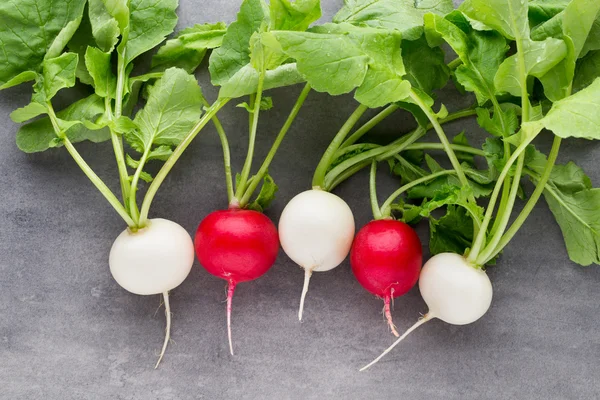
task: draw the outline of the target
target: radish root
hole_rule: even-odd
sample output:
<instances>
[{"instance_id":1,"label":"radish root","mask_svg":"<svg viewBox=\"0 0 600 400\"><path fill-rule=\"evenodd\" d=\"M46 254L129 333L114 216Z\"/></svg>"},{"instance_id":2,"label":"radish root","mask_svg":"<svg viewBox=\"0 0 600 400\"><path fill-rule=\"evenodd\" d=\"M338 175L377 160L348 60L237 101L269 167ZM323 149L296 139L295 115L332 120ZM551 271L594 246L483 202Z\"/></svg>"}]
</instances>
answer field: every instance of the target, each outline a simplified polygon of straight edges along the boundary
<instances>
[{"instance_id":1,"label":"radish root","mask_svg":"<svg viewBox=\"0 0 600 400\"><path fill-rule=\"evenodd\" d=\"M227 310L226 308L227 316L227 322L228 338L230 351L231 355L234 355L232 342L231 323L232 300L234 293L236 285L235 281L230 280L228 285L227 300Z\"/></svg>"},{"instance_id":2,"label":"radish root","mask_svg":"<svg viewBox=\"0 0 600 400\"><path fill-rule=\"evenodd\" d=\"M436 317L432 313L428 313L421 319L416 322L413 326L406 330L406 332L401 336L388 348L380 355L369 364L360 369L361 372L369 368L376 363L388 353L403 340L413 331L425 323Z\"/></svg>"},{"instance_id":3,"label":"radish root","mask_svg":"<svg viewBox=\"0 0 600 400\"><path fill-rule=\"evenodd\" d=\"M394 335L394 336L398 337L400 336L398 332L397 331L392 319L391 311L390 307L391 297L390 295L386 295L384 299L384 310L386 319L391 331Z\"/></svg>"},{"instance_id":4,"label":"radish root","mask_svg":"<svg viewBox=\"0 0 600 400\"><path fill-rule=\"evenodd\" d=\"M169 299L169 294L167 290L163 295L165 308L166 324L166 328L165 337L161 352L158 360L154 368L157 369L165 353L167 347L170 340L171 330L171 313Z\"/></svg>"},{"instance_id":5,"label":"radish root","mask_svg":"<svg viewBox=\"0 0 600 400\"><path fill-rule=\"evenodd\" d=\"M313 271L312 267L311 269L305 269L305 275L302 293L301 296L299 309L298 316L300 322L302 319L304 304L306 295L308 291L309 286L309 282Z\"/></svg>"}]
</instances>

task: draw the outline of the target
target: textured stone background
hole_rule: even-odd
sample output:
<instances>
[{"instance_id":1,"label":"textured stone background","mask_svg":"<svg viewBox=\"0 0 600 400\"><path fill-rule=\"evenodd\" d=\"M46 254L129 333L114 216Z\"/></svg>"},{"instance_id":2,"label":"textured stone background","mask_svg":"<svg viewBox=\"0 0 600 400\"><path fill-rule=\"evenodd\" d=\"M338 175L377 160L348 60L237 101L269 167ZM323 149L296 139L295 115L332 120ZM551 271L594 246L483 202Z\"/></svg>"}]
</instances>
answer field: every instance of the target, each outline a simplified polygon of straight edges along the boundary
<instances>
[{"instance_id":1,"label":"textured stone background","mask_svg":"<svg viewBox=\"0 0 600 400\"><path fill-rule=\"evenodd\" d=\"M599 268L582 268L568 261L559 229L542 201L495 267L488 269L495 288L493 306L485 317L471 326L454 327L435 320L421 328L376 367L362 374L357 371L393 341L381 315L382 302L358 287L347 262L334 271L313 276L303 324L298 323L296 315L303 274L282 252L274 268L259 280L239 285L234 302L233 329L236 357L228 355L225 327L224 282L209 275L196 264L189 278L172 294L173 341L159 370L152 369L163 338L164 318L158 296L142 297L127 293L111 279L106 259L112 242L125 226L62 149L34 155L21 154L13 142L17 127L8 117L10 111L28 102L30 89L24 86L0 92L0 286L0 399L97 399L146 400L233 399L589 399L600 398L597 372L600 367ZM355 106L351 98L312 93L270 169L280 188L279 196L267 214L276 221L286 202L295 194L309 187L312 171L330 139ZM211 127L195 141L168 178L154 204L152 215L176 220L192 233L201 219L211 211L226 206L220 147ZM238 0L181 0L180 25L235 18ZM257 159L265 154L300 90L299 86L272 92L276 107L261 117ZM220 114L231 143L235 166L240 169L246 149L247 115L231 105ZM580 140L566 141L559 161L575 160L600 184L599 144ZM370 220L367 176L363 172L336 190L354 209L358 227ZM81 153L114 190L118 190L117 175L109 142L98 145L78 144ZM427 310L416 289L397 301L393 315L400 330L406 328ZM375 135L389 137L409 130L414 123L408 115L399 113L377 129ZM457 98L451 88L439 94L450 110L468 105L471 99ZM465 129L471 137L479 135L474 121L454 123L447 129L451 135ZM341 6L341 0L323 0L324 15L327 19ZM398 183L381 172L381 194L390 193ZM209 98L216 98L204 68L199 77ZM427 225L417 227L423 239L427 238ZM538 145L547 150L548 136Z\"/></svg>"}]
</instances>

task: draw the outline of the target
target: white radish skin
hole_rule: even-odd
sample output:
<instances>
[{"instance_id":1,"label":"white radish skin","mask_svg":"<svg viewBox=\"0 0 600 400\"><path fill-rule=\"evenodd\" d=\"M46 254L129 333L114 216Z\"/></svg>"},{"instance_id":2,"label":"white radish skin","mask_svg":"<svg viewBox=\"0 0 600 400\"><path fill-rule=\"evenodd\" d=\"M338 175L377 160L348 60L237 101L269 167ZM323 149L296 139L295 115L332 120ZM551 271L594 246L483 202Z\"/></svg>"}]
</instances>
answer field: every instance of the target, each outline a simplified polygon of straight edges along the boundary
<instances>
[{"instance_id":1,"label":"white radish skin","mask_svg":"<svg viewBox=\"0 0 600 400\"><path fill-rule=\"evenodd\" d=\"M351 247L355 231L354 217L350 208L340 197L325 191L313 189L301 193L294 197L286 206L282 213L278 227L281 246L289 258L305 269L305 280L303 288L298 317L302 319L304 301L312 272L319 272L328 271L340 265L347 256Z\"/></svg>"},{"instance_id":2,"label":"white radish skin","mask_svg":"<svg viewBox=\"0 0 600 400\"><path fill-rule=\"evenodd\" d=\"M151 219L147 227L133 233L128 230L123 231L114 242L110 252L109 260L110 270L117 283L129 292L140 295L147 295L160 294L173 289L181 284L189 274L194 260L194 247L191 237L185 229L176 223L165 219Z\"/></svg>"},{"instance_id":3,"label":"white radish skin","mask_svg":"<svg viewBox=\"0 0 600 400\"><path fill-rule=\"evenodd\" d=\"M109 261L110 270L117 283L129 292L140 295L147 295L162 294L164 298L166 321L166 330L164 342L155 369L160 364L170 340L171 320L171 314L168 292L181 284L189 274L194 261L194 247L190 236L186 230L176 223L165 219L152 219L145 228L132 232L127 229L120 234L114 242L110 252Z\"/></svg>"},{"instance_id":4,"label":"white radish skin","mask_svg":"<svg viewBox=\"0 0 600 400\"><path fill-rule=\"evenodd\" d=\"M487 312L491 304L493 291L489 278L485 272L470 265L463 256L452 253L441 253L429 259L422 269L419 282L419 288L422 296L429 309L428 313L411 327L377 358L359 371L364 371L376 363L388 353L415 329L432 319L436 318L453 325L465 325L475 322Z\"/></svg>"}]
</instances>

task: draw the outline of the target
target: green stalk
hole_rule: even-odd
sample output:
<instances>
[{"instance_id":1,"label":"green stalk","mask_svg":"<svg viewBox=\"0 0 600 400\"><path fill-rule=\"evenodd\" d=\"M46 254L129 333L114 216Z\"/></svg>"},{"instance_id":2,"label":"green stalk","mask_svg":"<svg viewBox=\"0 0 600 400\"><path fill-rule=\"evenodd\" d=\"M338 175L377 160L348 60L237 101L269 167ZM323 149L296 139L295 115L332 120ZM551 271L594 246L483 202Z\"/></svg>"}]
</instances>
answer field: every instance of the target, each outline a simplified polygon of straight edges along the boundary
<instances>
[{"instance_id":1,"label":"green stalk","mask_svg":"<svg viewBox=\"0 0 600 400\"><path fill-rule=\"evenodd\" d=\"M326 174L329 167L334 158L335 154L352 128L358 121L368 108L367 106L360 104L344 124L335 136L324 153L314 173L312 184L313 188L323 188Z\"/></svg>"},{"instance_id":2,"label":"green stalk","mask_svg":"<svg viewBox=\"0 0 600 400\"><path fill-rule=\"evenodd\" d=\"M146 225L150 207L156 193L166 177L185 150L197 135L204 127L230 99L226 98L220 98L208 109L199 121L176 148L164 164L150 185L144 198L140 212L140 218L138 223L138 227L142 227Z\"/></svg>"},{"instance_id":3,"label":"green stalk","mask_svg":"<svg viewBox=\"0 0 600 400\"><path fill-rule=\"evenodd\" d=\"M263 89L265 74L264 67L259 76L256 96L254 100L254 105L250 121L251 121L251 128L249 136L249 145L247 155L241 174L239 184L236 188L235 197L231 200L230 204L235 206L242 198L247 188L248 180L251 170L254 151L257 131Z\"/></svg>"},{"instance_id":4,"label":"green stalk","mask_svg":"<svg viewBox=\"0 0 600 400\"><path fill-rule=\"evenodd\" d=\"M483 263L499 242L509 221L511 214L511 212L514 206L520 184L520 179L524 164L524 151L517 159L517 164L515 174L515 179L513 179L509 197L504 210L510 210L503 212L499 211L497 218L500 222L496 231L491 237L488 243L475 260L475 265L484 265Z\"/></svg>"},{"instance_id":5,"label":"green stalk","mask_svg":"<svg viewBox=\"0 0 600 400\"><path fill-rule=\"evenodd\" d=\"M370 201L373 215L375 220L378 220L383 218L381 210L379 207L377 196L376 183L377 161L373 160L371 163L370 177L369 181L370 197Z\"/></svg>"},{"instance_id":6,"label":"green stalk","mask_svg":"<svg viewBox=\"0 0 600 400\"><path fill-rule=\"evenodd\" d=\"M111 135L111 140L117 164L123 200L124 205L128 203L131 186L129 180L129 176L125 160L124 153L123 139L121 134L116 133L113 129L110 129ZM117 83L115 99L115 109L114 114L116 120L122 115L122 107L125 79L125 72L126 66L124 60L124 55L119 53L118 56L117 79Z\"/></svg>"},{"instance_id":7,"label":"green stalk","mask_svg":"<svg viewBox=\"0 0 600 400\"><path fill-rule=\"evenodd\" d=\"M469 188L470 184L466 177L458 159L450 146L450 143L446 135L438 121L436 116L432 112L430 108L426 106L417 94L413 90L410 95L410 96L414 103L420 107L429 119L439 138L455 171L460 182L464 186Z\"/></svg>"},{"instance_id":8,"label":"green stalk","mask_svg":"<svg viewBox=\"0 0 600 400\"><path fill-rule=\"evenodd\" d=\"M529 144L535 137L535 135L527 139L518 146L507 162L500 175L491 195L481 227L479 232L475 239L467 260L473 264L477 258L486 238L487 227L489 226L499 193L502 186L502 183L508 174L510 169L516 160L522 155Z\"/></svg>"},{"instance_id":9,"label":"green stalk","mask_svg":"<svg viewBox=\"0 0 600 400\"><path fill-rule=\"evenodd\" d=\"M88 178L96 187L114 209L123 219L127 225L131 228L135 227L135 223L128 213L124 206L102 180L84 160L75 148L65 133L61 130L54 110L50 102L47 102L48 112L55 133L63 142L68 152L80 168Z\"/></svg>"},{"instance_id":10,"label":"green stalk","mask_svg":"<svg viewBox=\"0 0 600 400\"><path fill-rule=\"evenodd\" d=\"M378 161L382 161L410 147L427 132L424 128L419 127L410 133L397 139L388 145L375 148L356 155L344 161L329 171L326 175L324 185L324 189L329 191L360 170L370 164L370 158L375 157ZM442 124L477 114L475 109L470 108L451 113L446 118L439 120ZM343 155L338 151L337 157ZM428 125L427 129L431 129L432 125ZM441 149L444 149L443 145L439 145Z\"/></svg>"},{"instance_id":11,"label":"green stalk","mask_svg":"<svg viewBox=\"0 0 600 400\"><path fill-rule=\"evenodd\" d=\"M444 170L426 176L415 180L404 185L398 189L387 198L381 207L383 217L389 216L391 212L391 205L399 196L413 187L417 186L421 184L437 178L441 176L457 174L455 170Z\"/></svg>"},{"instance_id":12,"label":"green stalk","mask_svg":"<svg viewBox=\"0 0 600 400\"><path fill-rule=\"evenodd\" d=\"M498 209L501 210L505 209L507 204L509 200L511 182L511 178L508 174L503 183L502 189L502 193ZM494 235L497 231L500 225L500 219L496 218L488 235ZM504 148L504 161L506 162L510 154L510 144L507 142L503 142Z\"/></svg>"},{"instance_id":13,"label":"green stalk","mask_svg":"<svg viewBox=\"0 0 600 400\"><path fill-rule=\"evenodd\" d=\"M484 263L486 263L500 253L524 223L536 204L544 190L550 177L557 158L562 140L559 136L555 136L551 150L549 154L548 159L541 177L539 177L536 187L526 204L508 230L506 231L492 251L485 257Z\"/></svg>"},{"instance_id":14,"label":"green stalk","mask_svg":"<svg viewBox=\"0 0 600 400\"><path fill-rule=\"evenodd\" d=\"M332 181L329 185L325 186L324 190L331 191L340 184L364 168L370 165L370 161L368 160L361 163L356 164L339 175Z\"/></svg>"},{"instance_id":15,"label":"green stalk","mask_svg":"<svg viewBox=\"0 0 600 400\"><path fill-rule=\"evenodd\" d=\"M455 71L459 66L463 64L462 60L460 58L456 58L449 63L447 64L448 68L452 71Z\"/></svg>"},{"instance_id":16,"label":"green stalk","mask_svg":"<svg viewBox=\"0 0 600 400\"><path fill-rule=\"evenodd\" d=\"M406 146L404 150L444 150L444 146L440 143L417 143ZM482 150L468 146L452 144L450 146L454 151L472 154L478 156L485 157L486 153Z\"/></svg>"},{"instance_id":17,"label":"green stalk","mask_svg":"<svg viewBox=\"0 0 600 400\"><path fill-rule=\"evenodd\" d=\"M143 168L147 160L148 156L150 152L150 145L144 151L139 161L139 163L131 182L131 189L129 199L129 204L130 214L134 220L139 222L139 210L137 204L137 192L139 179L143 170Z\"/></svg>"},{"instance_id":18,"label":"green stalk","mask_svg":"<svg viewBox=\"0 0 600 400\"><path fill-rule=\"evenodd\" d=\"M396 104L391 104L371 119L352 134L340 145L340 149L342 149L353 144L373 128L390 115L394 112L400 108Z\"/></svg>"},{"instance_id":19,"label":"green stalk","mask_svg":"<svg viewBox=\"0 0 600 400\"><path fill-rule=\"evenodd\" d=\"M225 172L226 185L228 198L228 202L231 202L234 196L232 175L230 150L227 137L222 125L220 121L216 115L212 117L212 121L215 126L217 132L220 140L223 153L224 166ZM202 104L209 109L210 105L206 99L202 95Z\"/></svg>"},{"instance_id":20,"label":"green stalk","mask_svg":"<svg viewBox=\"0 0 600 400\"><path fill-rule=\"evenodd\" d=\"M518 191L524 162L525 154L523 145L530 142L533 138L531 138L520 145L517 150L509 159L514 159L517 154L517 169L512 183L512 187L506 203L503 208L499 208L496 217L499 221L496 229L492 236L491 242L483 248L486 240L487 227L491 218L490 210L493 211L495 204L490 201L484 220L484 227L479 233L476 238L472 249L467 259L470 262L476 263L483 260L480 253L491 253L499 241L504 232L509 221ZM527 77L523 43L523 38L517 33L515 37L517 61L519 66L520 75L519 80L521 92L522 124L529 121L530 111L530 105L527 88ZM507 176L508 170L512 165L507 163L502 171L507 173L498 181L494 190L497 196L496 188L500 184L505 185L504 181Z\"/></svg>"},{"instance_id":21,"label":"green stalk","mask_svg":"<svg viewBox=\"0 0 600 400\"><path fill-rule=\"evenodd\" d=\"M257 173L249 184L240 201L240 206L243 207L248 203L252 195L260 183L267 172L270 165L278 149L298 114L311 90L311 85L306 84L295 103L289 115L277 136L263 163Z\"/></svg>"}]
</instances>

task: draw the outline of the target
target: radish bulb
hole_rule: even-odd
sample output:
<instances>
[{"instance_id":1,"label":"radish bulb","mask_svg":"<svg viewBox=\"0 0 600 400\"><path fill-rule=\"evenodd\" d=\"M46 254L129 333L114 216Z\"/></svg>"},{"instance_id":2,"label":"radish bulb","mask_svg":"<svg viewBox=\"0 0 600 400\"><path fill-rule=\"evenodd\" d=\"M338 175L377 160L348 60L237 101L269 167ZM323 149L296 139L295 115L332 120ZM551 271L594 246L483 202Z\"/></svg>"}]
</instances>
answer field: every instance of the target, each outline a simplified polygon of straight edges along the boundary
<instances>
[{"instance_id":1,"label":"radish bulb","mask_svg":"<svg viewBox=\"0 0 600 400\"><path fill-rule=\"evenodd\" d=\"M279 248L279 242L276 228L271 220L263 214L256 211L232 208L227 210L217 211L210 214L200 223L195 236L195 248L200 264L210 273L228 282L226 316L227 314L227 327L230 352L233 356L233 350L231 330L231 319L232 299L236 285L240 282L253 280L263 275L272 267L276 259Z\"/></svg>"},{"instance_id":2,"label":"radish bulb","mask_svg":"<svg viewBox=\"0 0 600 400\"><path fill-rule=\"evenodd\" d=\"M284 252L296 263L305 270L305 278L299 306L298 319L302 320L304 302L308 289L310 278L313 272L328 271L338 266L347 256L352 244L355 230L354 218L351 209L341 198L331 193L321 190L313 189L298 194L287 204L282 213L279 223L279 238Z\"/></svg>"},{"instance_id":3,"label":"radish bulb","mask_svg":"<svg viewBox=\"0 0 600 400\"><path fill-rule=\"evenodd\" d=\"M121 233L113 243L109 257L109 263L111 274L120 286L132 293L140 295L147 295L162 294L164 298L166 321L166 331L165 338L161 352L155 368L159 365L163 357L170 339L171 317L168 292L181 284L189 274L194 260L194 247L191 239L187 231L175 222L160 218L149 220L147 226L134 232L127 229Z\"/></svg>"},{"instance_id":4,"label":"radish bulb","mask_svg":"<svg viewBox=\"0 0 600 400\"><path fill-rule=\"evenodd\" d=\"M410 328L376 359L361 369L363 371L375 364L413 331L424 323L436 318L453 325L465 325L475 322L487 312L491 304L493 291L491 283L486 273L468 263L464 257L453 253L441 253L429 259L422 269L419 282L419 288L422 296L429 309L428 313Z\"/></svg>"},{"instance_id":5,"label":"radish bulb","mask_svg":"<svg viewBox=\"0 0 600 400\"><path fill-rule=\"evenodd\" d=\"M350 260L353 272L359 283L368 291L384 300L384 312L389 326L394 336L399 336L393 323L390 307L390 301L408 292L418 281L422 263L422 246L419 238L414 230L408 225L396 220L387 219L372 221L363 227L357 234L351 249Z\"/></svg>"}]
</instances>

